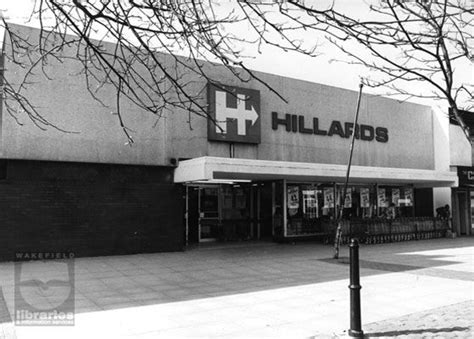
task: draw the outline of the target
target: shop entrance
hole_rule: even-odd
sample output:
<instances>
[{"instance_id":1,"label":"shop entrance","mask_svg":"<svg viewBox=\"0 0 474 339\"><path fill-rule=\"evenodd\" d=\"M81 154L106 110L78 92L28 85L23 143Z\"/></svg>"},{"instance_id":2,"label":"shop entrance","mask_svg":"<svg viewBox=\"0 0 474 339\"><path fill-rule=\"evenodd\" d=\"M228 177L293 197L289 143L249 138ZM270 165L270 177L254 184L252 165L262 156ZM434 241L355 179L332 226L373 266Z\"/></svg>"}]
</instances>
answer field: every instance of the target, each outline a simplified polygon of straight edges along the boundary
<instances>
[{"instance_id":1,"label":"shop entrance","mask_svg":"<svg viewBox=\"0 0 474 339\"><path fill-rule=\"evenodd\" d=\"M469 235L470 228L471 224L470 223L469 216L470 206L468 198L468 191L458 191L457 194L458 209L458 213L457 218L458 216L459 234L462 235Z\"/></svg>"},{"instance_id":2,"label":"shop entrance","mask_svg":"<svg viewBox=\"0 0 474 339\"><path fill-rule=\"evenodd\" d=\"M199 242L213 241L217 239L219 235L218 229L219 221L219 208L218 204L219 194L217 187L205 187L198 189L198 209L199 213L198 222L198 232Z\"/></svg>"},{"instance_id":3,"label":"shop entrance","mask_svg":"<svg viewBox=\"0 0 474 339\"><path fill-rule=\"evenodd\" d=\"M185 216L186 230L186 244L202 243L220 241L239 241L271 239L273 223L272 219L273 211L273 186L271 182L249 183L218 184L187 184L186 189L186 200L187 212Z\"/></svg>"}]
</instances>

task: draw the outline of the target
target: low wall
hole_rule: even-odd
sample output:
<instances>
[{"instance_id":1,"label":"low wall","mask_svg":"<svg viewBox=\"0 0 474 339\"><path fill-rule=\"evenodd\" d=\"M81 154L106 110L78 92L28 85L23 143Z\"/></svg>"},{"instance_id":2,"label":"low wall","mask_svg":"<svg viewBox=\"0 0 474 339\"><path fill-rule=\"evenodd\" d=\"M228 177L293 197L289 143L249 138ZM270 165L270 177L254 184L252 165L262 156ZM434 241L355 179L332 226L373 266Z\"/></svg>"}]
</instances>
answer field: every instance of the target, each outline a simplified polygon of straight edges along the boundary
<instances>
[{"instance_id":1,"label":"low wall","mask_svg":"<svg viewBox=\"0 0 474 339\"><path fill-rule=\"evenodd\" d=\"M16 252L73 252L77 256L103 255L182 250L184 242L183 210L181 187L172 184L172 168L147 166L112 165L14 160L7 160L6 176L0 182L0 260L13 260Z\"/></svg>"}]
</instances>

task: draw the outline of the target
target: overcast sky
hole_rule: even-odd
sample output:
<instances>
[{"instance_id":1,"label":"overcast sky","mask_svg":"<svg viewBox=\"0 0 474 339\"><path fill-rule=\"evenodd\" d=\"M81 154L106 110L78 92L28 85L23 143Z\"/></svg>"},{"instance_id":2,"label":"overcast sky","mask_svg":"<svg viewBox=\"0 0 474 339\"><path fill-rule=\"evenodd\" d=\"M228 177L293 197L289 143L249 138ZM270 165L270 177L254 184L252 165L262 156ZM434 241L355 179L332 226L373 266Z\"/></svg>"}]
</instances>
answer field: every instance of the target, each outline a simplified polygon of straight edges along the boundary
<instances>
[{"instance_id":1,"label":"overcast sky","mask_svg":"<svg viewBox=\"0 0 474 339\"><path fill-rule=\"evenodd\" d=\"M331 60L344 58L340 52L328 43L323 43L323 40L318 40L322 43L321 50L324 54L320 56L313 58L293 53L286 53L280 50L269 48L264 49L264 53L257 55L255 59L248 60L247 64L250 68L261 71L290 77L349 89L357 91L361 76L367 74L366 70L360 66L349 65L339 62L331 62ZM10 21L18 23L25 23L30 13L33 0L0 0L0 10L4 10L5 17ZM346 11L352 15L358 15L364 17L369 13L367 3L374 0L357 1L351 0L336 0L337 7ZM462 71L457 74L463 76L463 82L473 83L473 67L471 63L467 63L464 65L460 66ZM367 88L363 90L367 93L377 93L375 90ZM328 0L318 0L318 4L330 1ZM303 38L314 39L313 35ZM421 103L430 103L425 101L421 101ZM307 1L317 1L315 0L304 0ZM421 100L411 100L419 102Z\"/></svg>"}]
</instances>

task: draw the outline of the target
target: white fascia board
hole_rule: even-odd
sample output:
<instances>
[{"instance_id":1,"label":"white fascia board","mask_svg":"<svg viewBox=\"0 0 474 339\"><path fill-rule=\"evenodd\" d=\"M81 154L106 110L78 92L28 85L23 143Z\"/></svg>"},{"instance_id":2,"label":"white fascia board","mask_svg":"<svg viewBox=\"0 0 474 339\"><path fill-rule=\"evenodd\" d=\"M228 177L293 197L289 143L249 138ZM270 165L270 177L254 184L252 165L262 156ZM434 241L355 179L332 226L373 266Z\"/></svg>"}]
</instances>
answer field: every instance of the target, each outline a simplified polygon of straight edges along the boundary
<instances>
[{"instance_id":1,"label":"white fascia board","mask_svg":"<svg viewBox=\"0 0 474 339\"><path fill-rule=\"evenodd\" d=\"M174 172L174 182L177 183L198 181L209 180L213 179L213 174L211 169L206 164L206 157L199 157L201 158L196 158L179 162L177 167Z\"/></svg>"},{"instance_id":2,"label":"white fascia board","mask_svg":"<svg viewBox=\"0 0 474 339\"><path fill-rule=\"evenodd\" d=\"M211 157L202 157L181 162L175 172L175 182L190 182L198 180L227 179L251 179L255 180L266 179L279 179L316 181L320 180L341 182L345 179L347 166L343 165L323 164L276 161ZM420 186L443 187L452 187L457 185L457 174L453 172L445 172L429 170L357 166L351 166L350 181L354 183L358 182L385 183L391 182L396 183L412 183Z\"/></svg>"}]
</instances>

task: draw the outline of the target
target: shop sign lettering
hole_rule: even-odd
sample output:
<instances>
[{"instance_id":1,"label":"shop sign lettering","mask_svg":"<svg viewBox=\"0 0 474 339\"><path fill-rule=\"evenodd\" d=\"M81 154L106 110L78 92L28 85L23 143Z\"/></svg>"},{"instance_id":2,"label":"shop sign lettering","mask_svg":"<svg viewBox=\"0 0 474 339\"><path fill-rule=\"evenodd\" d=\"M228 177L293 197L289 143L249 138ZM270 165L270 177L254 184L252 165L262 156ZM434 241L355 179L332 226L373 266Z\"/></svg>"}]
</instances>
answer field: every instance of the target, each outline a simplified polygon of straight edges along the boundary
<instances>
[{"instance_id":1,"label":"shop sign lettering","mask_svg":"<svg viewBox=\"0 0 474 339\"><path fill-rule=\"evenodd\" d=\"M341 122L337 120L333 120L329 126L321 126L318 117L313 117L312 121L308 121L309 119L305 116L289 114L285 114L284 118L280 118L277 112L272 112L272 129L277 130L280 126L284 126L287 132L317 135L324 136L330 136L337 135L343 138L350 138L354 129L354 124L349 122ZM375 140L378 142L385 143L389 141L388 129L384 127L374 127L370 125L362 124L356 124L355 129L355 138L367 141Z\"/></svg>"},{"instance_id":2,"label":"shop sign lettering","mask_svg":"<svg viewBox=\"0 0 474 339\"><path fill-rule=\"evenodd\" d=\"M458 172L459 182L459 186L474 186L474 167L458 166L457 168Z\"/></svg>"}]
</instances>

